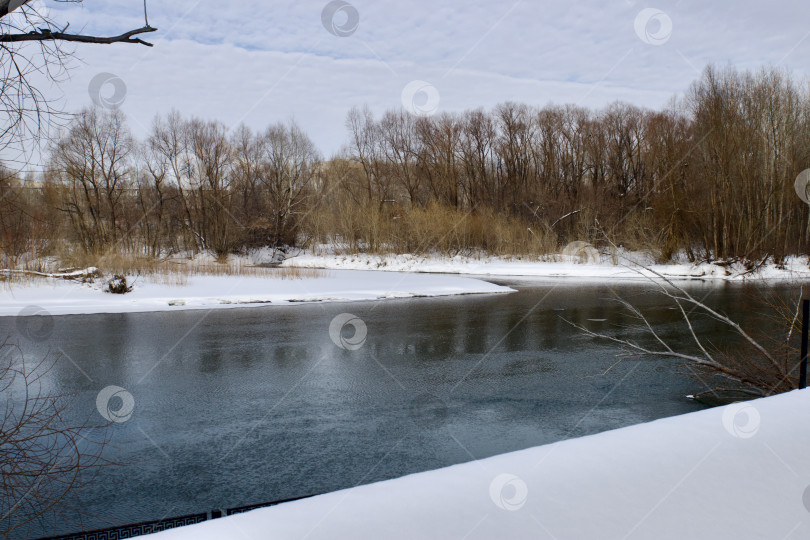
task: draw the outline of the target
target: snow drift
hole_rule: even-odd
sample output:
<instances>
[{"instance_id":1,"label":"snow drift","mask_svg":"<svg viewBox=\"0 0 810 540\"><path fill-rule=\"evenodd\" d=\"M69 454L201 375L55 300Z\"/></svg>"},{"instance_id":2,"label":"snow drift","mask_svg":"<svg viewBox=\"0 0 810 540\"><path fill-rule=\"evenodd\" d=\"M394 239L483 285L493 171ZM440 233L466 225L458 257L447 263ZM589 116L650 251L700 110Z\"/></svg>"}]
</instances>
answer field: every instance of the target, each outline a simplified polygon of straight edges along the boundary
<instances>
[{"instance_id":1,"label":"snow drift","mask_svg":"<svg viewBox=\"0 0 810 540\"><path fill-rule=\"evenodd\" d=\"M805 390L657 421L341 491L155 534L161 540L244 538L249 539L329 538L446 539L521 538L554 539L800 539L810 535L810 393Z\"/></svg>"}]
</instances>

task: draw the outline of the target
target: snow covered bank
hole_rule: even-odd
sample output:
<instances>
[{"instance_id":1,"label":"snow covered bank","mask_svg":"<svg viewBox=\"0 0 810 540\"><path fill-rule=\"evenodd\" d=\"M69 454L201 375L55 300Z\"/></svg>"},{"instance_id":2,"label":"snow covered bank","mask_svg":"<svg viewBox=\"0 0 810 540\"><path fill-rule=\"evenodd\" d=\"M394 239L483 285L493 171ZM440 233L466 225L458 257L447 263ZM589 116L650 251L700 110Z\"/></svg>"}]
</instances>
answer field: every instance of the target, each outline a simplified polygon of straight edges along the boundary
<instances>
[{"instance_id":1,"label":"snow covered bank","mask_svg":"<svg viewBox=\"0 0 810 540\"><path fill-rule=\"evenodd\" d=\"M577 258L557 256L555 261L547 262L528 257L520 260L486 256L480 258L402 255L389 255L383 256L364 254L345 255L335 254L318 255L307 252L284 261L283 266L310 268L367 270L464 274L487 276L525 276L549 278L563 277L609 279L625 278L640 279L645 277L633 268L639 269L638 262L667 277L679 279L713 279L732 280L755 279L778 280L810 280L810 268L805 258L792 258L781 268L768 264L755 272L750 272L741 264L726 266L705 263L695 264L684 262L665 264L653 264L649 257L638 254L621 256L614 260L609 256L602 255L597 263L582 264Z\"/></svg>"},{"instance_id":2,"label":"snow covered bank","mask_svg":"<svg viewBox=\"0 0 810 540\"><path fill-rule=\"evenodd\" d=\"M122 295L102 292L103 279L91 284L52 279L35 279L24 283L7 285L0 290L0 316L17 316L25 307L38 306L53 315L88 313L104 313L162 311L189 309L229 308L252 304L287 304L303 302L375 300L379 299L483 293L506 293L514 290L475 279L451 276L436 276L379 272L339 271L326 272L324 276L288 279L251 275L189 276L183 285L170 285L151 281L147 278L129 279L134 288L132 292Z\"/></svg>"},{"instance_id":3,"label":"snow covered bank","mask_svg":"<svg viewBox=\"0 0 810 540\"><path fill-rule=\"evenodd\" d=\"M321 538L336 539L376 538L427 539L527 538L550 539L797 539L810 537L810 389L680 416L544 446L248 512L152 535L160 540Z\"/></svg>"}]
</instances>

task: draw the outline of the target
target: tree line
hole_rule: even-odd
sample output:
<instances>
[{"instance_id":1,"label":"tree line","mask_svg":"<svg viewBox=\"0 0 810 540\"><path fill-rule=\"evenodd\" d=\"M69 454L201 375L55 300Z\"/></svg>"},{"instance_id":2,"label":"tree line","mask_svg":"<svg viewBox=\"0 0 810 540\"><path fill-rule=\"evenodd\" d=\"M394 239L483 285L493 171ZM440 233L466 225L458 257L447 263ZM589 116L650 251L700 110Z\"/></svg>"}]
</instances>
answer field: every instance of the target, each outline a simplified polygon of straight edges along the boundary
<instances>
[{"instance_id":1,"label":"tree line","mask_svg":"<svg viewBox=\"0 0 810 540\"><path fill-rule=\"evenodd\" d=\"M606 238L634 249L647 249L664 261L681 252L693 259L781 260L788 255L807 252L809 211L793 192L793 180L810 162L810 86L782 70L767 67L755 73L709 66L683 97L656 111L618 102L597 110L574 105L537 107L507 101L495 107L424 117L393 109L376 118L367 107L350 110L346 122L348 141L343 151L326 161L306 133L293 122L277 123L258 133L242 125L231 131L220 122L185 118L175 112L156 119L146 140L135 141L120 110L89 109L79 112L49 148L46 171L35 189L7 170L0 180L0 243L7 258L61 242L91 254L112 250L155 256L172 252L212 251L220 256L258 246L280 247L335 243L360 251L458 252L483 250L504 255L549 253L576 239L601 244Z\"/></svg>"}]
</instances>

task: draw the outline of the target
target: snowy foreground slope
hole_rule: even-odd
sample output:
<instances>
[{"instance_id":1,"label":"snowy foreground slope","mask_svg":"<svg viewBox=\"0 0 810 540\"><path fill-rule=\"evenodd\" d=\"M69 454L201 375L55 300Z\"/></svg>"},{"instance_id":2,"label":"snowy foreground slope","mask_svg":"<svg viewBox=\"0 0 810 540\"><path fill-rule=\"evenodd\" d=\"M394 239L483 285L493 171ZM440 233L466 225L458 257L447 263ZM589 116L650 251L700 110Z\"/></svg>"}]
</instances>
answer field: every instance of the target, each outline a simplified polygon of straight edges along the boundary
<instances>
[{"instance_id":1,"label":"snowy foreground slope","mask_svg":"<svg viewBox=\"0 0 810 540\"><path fill-rule=\"evenodd\" d=\"M325 272L323 276L283 279L264 276L191 276L181 285L155 283L145 279L130 280L134 287L132 292L122 295L106 293L101 290L101 283L86 284L56 279L38 278L27 283L10 285L0 289L0 316L15 316L32 306L43 309L52 315L90 313L108 313L228 308L253 304L287 304L299 302L370 300L419 296L438 296L462 294L512 292L512 289L471 278L398 273L338 270Z\"/></svg>"},{"instance_id":2,"label":"snowy foreground slope","mask_svg":"<svg viewBox=\"0 0 810 540\"><path fill-rule=\"evenodd\" d=\"M323 495L151 535L162 540L233 539L433 539L649 539L810 539L810 389L657 421Z\"/></svg>"}]
</instances>

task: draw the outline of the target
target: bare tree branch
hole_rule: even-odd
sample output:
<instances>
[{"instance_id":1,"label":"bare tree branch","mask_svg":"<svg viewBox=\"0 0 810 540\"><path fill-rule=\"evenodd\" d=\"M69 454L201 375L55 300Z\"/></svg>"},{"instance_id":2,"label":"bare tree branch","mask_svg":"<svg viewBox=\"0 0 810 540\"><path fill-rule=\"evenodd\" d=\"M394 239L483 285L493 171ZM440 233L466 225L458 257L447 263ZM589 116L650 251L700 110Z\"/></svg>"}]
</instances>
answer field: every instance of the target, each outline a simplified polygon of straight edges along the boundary
<instances>
[{"instance_id":1,"label":"bare tree branch","mask_svg":"<svg viewBox=\"0 0 810 540\"><path fill-rule=\"evenodd\" d=\"M107 425L68 421L64 414L71 402L71 396L45 393L46 377L55 364L55 360L47 358L33 365L27 364L19 347L6 341L0 341L0 390L3 396L0 400L0 509L0 535L4 537L51 512L57 512L69 491L84 483L79 476L110 463L101 455L109 439Z\"/></svg>"},{"instance_id":2,"label":"bare tree branch","mask_svg":"<svg viewBox=\"0 0 810 540\"><path fill-rule=\"evenodd\" d=\"M646 265L635 262L625 266L656 285L658 293L675 305L694 345L700 351L699 355L686 352L686 343L672 343L663 338L640 309L621 297L616 299L635 319L639 320L646 334L652 337L660 347L645 346L636 341L596 332L570 321L566 321L586 336L602 339L621 346L630 355L644 355L677 359L696 368L714 382L725 381L727 383L710 385L710 390L696 395L715 394L735 394L757 396L765 396L789 390L795 387L787 359L792 353L788 344L782 343L771 352L738 323L695 297L668 277ZM749 352L736 351L732 354L719 351L710 351L705 342L698 334L693 323L693 310L723 324L732 332L741 337ZM785 362L779 362L775 357L777 353L786 353ZM733 383L729 388L727 382ZM608 238L610 244L616 247Z\"/></svg>"},{"instance_id":3,"label":"bare tree branch","mask_svg":"<svg viewBox=\"0 0 810 540\"><path fill-rule=\"evenodd\" d=\"M77 34L69 34L61 32L39 31L33 31L26 34L0 34L0 43L11 43L35 41L58 41L75 42L99 44L132 43L140 44L152 47L153 44L137 38L133 38L133 36L145 33L149 33L157 31L157 29L149 26L145 26L140 28L129 31L117 36L107 37L102 37Z\"/></svg>"},{"instance_id":4,"label":"bare tree branch","mask_svg":"<svg viewBox=\"0 0 810 540\"><path fill-rule=\"evenodd\" d=\"M150 43L139 37L157 30L148 23L144 1L144 25L115 36L100 36L68 32L69 22L52 20L44 9L29 0L0 0L0 149L5 151L6 161L27 162L42 136L52 128L59 126L68 115L54 106L49 97L42 90L43 86L42 80L57 85L67 78L70 60L75 54L66 44L75 43L102 44L131 43L152 47ZM67 3L81 3L81 0L54 0Z\"/></svg>"}]
</instances>

